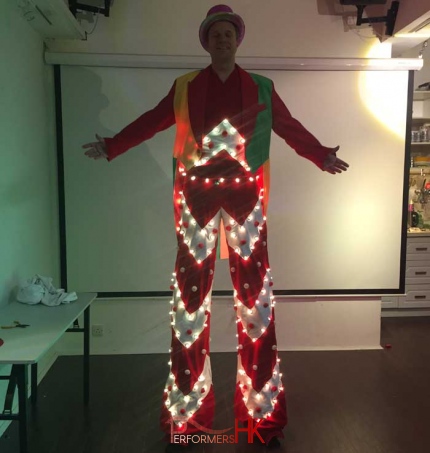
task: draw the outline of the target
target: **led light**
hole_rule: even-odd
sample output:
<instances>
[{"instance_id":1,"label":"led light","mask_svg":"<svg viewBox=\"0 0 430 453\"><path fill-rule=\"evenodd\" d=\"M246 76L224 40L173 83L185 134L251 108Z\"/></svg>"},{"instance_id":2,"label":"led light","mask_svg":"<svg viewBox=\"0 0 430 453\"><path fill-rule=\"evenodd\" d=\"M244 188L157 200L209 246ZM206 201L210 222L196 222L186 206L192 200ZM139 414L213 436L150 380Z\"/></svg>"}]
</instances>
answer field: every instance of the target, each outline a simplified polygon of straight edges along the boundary
<instances>
[{"instance_id":1,"label":"led light","mask_svg":"<svg viewBox=\"0 0 430 453\"><path fill-rule=\"evenodd\" d=\"M192 177L191 175L191 180L193 180L193 182L196 178L197 177L193 175Z\"/></svg>"}]
</instances>

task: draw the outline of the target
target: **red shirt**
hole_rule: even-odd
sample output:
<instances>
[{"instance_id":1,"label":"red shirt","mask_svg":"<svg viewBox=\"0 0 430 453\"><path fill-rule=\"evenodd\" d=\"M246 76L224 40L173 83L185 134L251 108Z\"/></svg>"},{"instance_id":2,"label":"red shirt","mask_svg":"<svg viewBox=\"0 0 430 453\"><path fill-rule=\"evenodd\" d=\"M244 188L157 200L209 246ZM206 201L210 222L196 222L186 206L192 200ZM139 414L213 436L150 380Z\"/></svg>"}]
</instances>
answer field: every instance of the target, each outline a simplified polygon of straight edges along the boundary
<instances>
[{"instance_id":1,"label":"red shirt","mask_svg":"<svg viewBox=\"0 0 430 453\"><path fill-rule=\"evenodd\" d=\"M225 119L230 119L241 114L242 107L241 86L239 73L236 66L234 70L230 75L226 81L223 83L216 73L211 69L209 73L208 86L206 97L206 106L204 126L205 135L213 130L219 123Z\"/></svg>"}]
</instances>

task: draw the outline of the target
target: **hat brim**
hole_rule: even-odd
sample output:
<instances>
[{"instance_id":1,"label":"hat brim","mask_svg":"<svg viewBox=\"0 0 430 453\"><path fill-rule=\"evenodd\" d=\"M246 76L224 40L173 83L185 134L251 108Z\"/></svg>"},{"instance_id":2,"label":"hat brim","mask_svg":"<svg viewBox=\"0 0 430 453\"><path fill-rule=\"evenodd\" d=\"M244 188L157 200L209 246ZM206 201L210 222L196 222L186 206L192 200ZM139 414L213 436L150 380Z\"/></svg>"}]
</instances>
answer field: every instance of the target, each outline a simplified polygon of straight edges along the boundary
<instances>
[{"instance_id":1,"label":"hat brim","mask_svg":"<svg viewBox=\"0 0 430 453\"><path fill-rule=\"evenodd\" d=\"M205 50L207 50L208 44L207 34L210 27L216 22L223 21L227 21L232 23L236 27L237 33L237 43L239 46L244 37L245 31L245 26L244 22L240 16L234 13L220 12L211 15L204 20L201 25L199 31L199 36L201 44Z\"/></svg>"}]
</instances>

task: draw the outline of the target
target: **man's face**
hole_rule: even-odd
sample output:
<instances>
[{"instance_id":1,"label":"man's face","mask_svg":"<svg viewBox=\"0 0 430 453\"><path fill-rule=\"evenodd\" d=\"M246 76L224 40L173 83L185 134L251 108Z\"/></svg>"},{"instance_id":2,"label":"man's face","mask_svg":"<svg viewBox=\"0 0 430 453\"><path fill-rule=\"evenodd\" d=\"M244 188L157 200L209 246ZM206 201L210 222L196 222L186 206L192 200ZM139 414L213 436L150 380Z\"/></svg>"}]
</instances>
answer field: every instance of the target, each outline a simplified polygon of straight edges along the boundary
<instances>
[{"instance_id":1,"label":"man's face","mask_svg":"<svg viewBox=\"0 0 430 453\"><path fill-rule=\"evenodd\" d=\"M214 23L210 28L208 32L208 51L212 58L212 59L221 60L234 58L237 50L237 40L235 27L231 22L225 21L220 21Z\"/></svg>"}]
</instances>

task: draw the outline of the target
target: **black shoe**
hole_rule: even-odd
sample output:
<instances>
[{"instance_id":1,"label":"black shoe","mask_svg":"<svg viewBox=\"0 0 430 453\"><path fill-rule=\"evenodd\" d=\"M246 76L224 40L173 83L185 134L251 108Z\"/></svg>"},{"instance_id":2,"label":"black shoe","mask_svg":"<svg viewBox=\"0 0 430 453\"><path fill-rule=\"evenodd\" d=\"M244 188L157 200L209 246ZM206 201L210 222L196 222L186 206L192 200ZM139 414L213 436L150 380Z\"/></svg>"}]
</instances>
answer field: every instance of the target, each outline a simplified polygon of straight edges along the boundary
<instances>
[{"instance_id":1,"label":"black shoe","mask_svg":"<svg viewBox=\"0 0 430 453\"><path fill-rule=\"evenodd\" d=\"M183 445L175 443L170 443L166 446L165 451L165 453L179 453L183 452L183 453L187 452L191 450L191 446L189 445Z\"/></svg>"}]
</instances>

